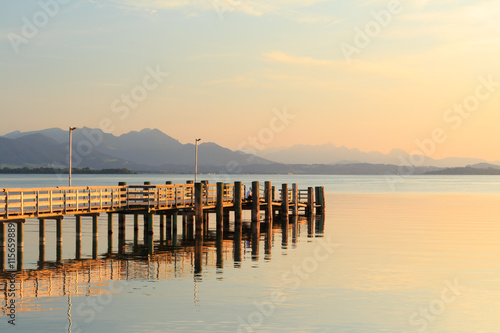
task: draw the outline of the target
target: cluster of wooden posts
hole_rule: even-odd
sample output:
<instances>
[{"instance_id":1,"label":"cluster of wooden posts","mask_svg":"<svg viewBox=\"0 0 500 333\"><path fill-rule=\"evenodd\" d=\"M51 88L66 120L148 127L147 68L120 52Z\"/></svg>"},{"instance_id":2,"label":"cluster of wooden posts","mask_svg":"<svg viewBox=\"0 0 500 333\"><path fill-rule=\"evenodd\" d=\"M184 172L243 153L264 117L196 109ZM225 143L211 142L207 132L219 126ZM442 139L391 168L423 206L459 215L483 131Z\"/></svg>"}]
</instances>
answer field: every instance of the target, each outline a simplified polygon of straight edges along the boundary
<instances>
[{"instance_id":1,"label":"cluster of wooden posts","mask_svg":"<svg viewBox=\"0 0 500 333\"><path fill-rule=\"evenodd\" d=\"M108 213L108 253L113 249L113 216L118 214L118 248L120 253L125 247L126 215L132 215L134 219L134 246L138 243L139 217L143 215L144 244L148 245L148 253L154 253L154 215L160 215L160 236L164 238L164 227L168 235L176 235L178 216L182 215L183 234L194 234L197 246L203 246L203 236L208 230L209 213L215 213L217 233L222 238L223 231L229 228L223 224L229 221L229 212L234 212L234 228L241 228L243 210L251 210L252 233L259 236L261 224L265 223L268 229L272 229L273 220L278 216L282 224L288 224L290 215L298 217L300 212L309 217L315 214L323 215L325 207L324 187L309 188L302 190L295 184L289 189L288 184L281 184L281 195L276 195L276 190L271 182L265 182L262 190L258 181L252 182L252 199L245 198L246 187L242 182L209 184L207 180L194 184L189 180L186 184L173 184L167 181L165 185L151 185L148 181L143 185L129 185L122 183L114 187L77 187L21 189L4 189L0 194L0 270L5 266L6 223L15 223L17 227L17 265L22 268L22 254L24 243L24 224L27 218L37 218L39 222L39 246L40 262L45 260L45 220L52 219L56 221L56 261L62 260L62 229L64 216L75 215L76 227L76 260L81 258L81 249L82 217L92 217L92 258L98 258L98 219L101 213ZM260 217L264 210L264 220Z\"/></svg>"}]
</instances>

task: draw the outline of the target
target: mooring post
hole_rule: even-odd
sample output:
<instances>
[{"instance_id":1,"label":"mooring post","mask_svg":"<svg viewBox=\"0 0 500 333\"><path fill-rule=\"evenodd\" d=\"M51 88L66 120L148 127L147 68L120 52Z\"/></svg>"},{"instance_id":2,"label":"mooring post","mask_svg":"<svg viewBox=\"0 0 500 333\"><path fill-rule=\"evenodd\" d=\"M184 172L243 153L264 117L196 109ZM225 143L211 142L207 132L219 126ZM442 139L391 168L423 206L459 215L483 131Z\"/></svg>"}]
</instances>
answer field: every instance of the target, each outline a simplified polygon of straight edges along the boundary
<instances>
[{"instance_id":1,"label":"mooring post","mask_svg":"<svg viewBox=\"0 0 500 333\"><path fill-rule=\"evenodd\" d=\"M298 188L297 183L293 183L292 186L292 194L293 206L292 215L297 216L298 216Z\"/></svg>"},{"instance_id":2,"label":"mooring post","mask_svg":"<svg viewBox=\"0 0 500 333\"><path fill-rule=\"evenodd\" d=\"M172 215L172 246L177 246L177 237L178 229L177 225L178 221L178 214L177 210L175 210Z\"/></svg>"},{"instance_id":3,"label":"mooring post","mask_svg":"<svg viewBox=\"0 0 500 333\"><path fill-rule=\"evenodd\" d=\"M258 181L254 181L253 183L252 181L252 208L251 215L252 223L261 221L260 220L260 196L259 183Z\"/></svg>"},{"instance_id":4,"label":"mooring post","mask_svg":"<svg viewBox=\"0 0 500 333\"><path fill-rule=\"evenodd\" d=\"M288 184L282 184L282 194L281 192L282 200L282 204L281 211L282 219L283 223L284 223L288 224L289 210L289 201L288 188Z\"/></svg>"},{"instance_id":5,"label":"mooring post","mask_svg":"<svg viewBox=\"0 0 500 333\"><path fill-rule=\"evenodd\" d=\"M42 264L42 266L45 259L45 219L39 219L39 256L38 265Z\"/></svg>"},{"instance_id":6,"label":"mooring post","mask_svg":"<svg viewBox=\"0 0 500 333\"><path fill-rule=\"evenodd\" d=\"M96 214L94 215L92 215L92 232L93 236L92 247L92 257L93 259L97 259L98 253L98 215Z\"/></svg>"},{"instance_id":7,"label":"mooring post","mask_svg":"<svg viewBox=\"0 0 500 333\"><path fill-rule=\"evenodd\" d=\"M268 224L272 226L273 216L273 209L272 188L272 184L270 181L266 181L265 184L265 189L264 193L266 206L265 213L265 218Z\"/></svg>"},{"instance_id":8,"label":"mooring post","mask_svg":"<svg viewBox=\"0 0 500 333\"><path fill-rule=\"evenodd\" d=\"M113 214L111 213L107 213L108 221L108 253L112 253L113 245Z\"/></svg>"},{"instance_id":9,"label":"mooring post","mask_svg":"<svg viewBox=\"0 0 500 333\"><path fill-rule=\"evenodd\" d=\"M272 223L267 224L269 225L266 232L265 245L265 255L264 259L267 260L271 260L272 248L272 240L273 236L272 229Z\"/></svg>"},{"instance_id":10,"label":"mooring post","mask_svg":"<svg viewBox=\"0 0 500 333\"><path fill-rule=\"evenodd\" d=\"M138 247L138 243L139 225L139 214L135 213L134 214L134 247L136 248Z\"/></svg>"},{"instance_id":11,"label":"mooring post","mask_svg":"<svg viewBox=\"0 0 500 333\"><path fill-rule=\"evenodd\" d=\"M203 188L204 184L200 182L199 182L195 184L195 215L196 221L195 219L196 227L196 236L200 235L203 236Z\"/></svg>"},{"instance_id":12,"label":"mooring post","mask_svg":"<svg viewBox=\"0 0 500 333\"><path fill-rule=\"evenodd\" d=\"M187 216L187 212L183 211L182 214L182 239L185 240L187 239L188 229L187 231L188 227Z\"/></svg>"},{"instance_id":13,"label":"mooring post","mask_svg":"<svg viewBox=\"0 0 500 333\"><path fill-rule=\"evenodd\" d=\"M314 211L314 191L313 187L308 187L308 194L307 203L306 214L308 217L313 215Z\"/></svg>"},{"instance_id":14,"label":"mooring post","mask_svg":"<svg viewBox=\"0 0 500 333\"><path fill-rule=\"evenodd\" d=\"M203 217L203 221L204 226L203 228L205 237L206 235L207 237L209 230L209 225L210 215L209 211L205 210L204 209Z\"/></svg>"},{"instance_id":15,"label":"mooring post","mask_svg":"<svg viewBox=\"0 0 500 333\"><path fill-rule=\"evenodd\" d=\"M243 197L242 186L242 182L240 181L235 181L234 184L234 191L233 195L234 201L234 209L235 221L240 220L241 222L242 214L242 201Z\"/></svg>"},{"instance_id":16,"label":"mooring post","mask_svg":"<svg viewBox=\"0 0 500 333\"><path fill-rule=\"evenodd\" d=\"M222 230L223 228L223 213L224 207L223 203L224 189L224 183L222 182L217 182L216 186L217 190L216 212L216 227L217 233L219 229Z\"/></svg>"},{"instance_id":17,"label":"mooring post","mask_svg":"<svg viewBox=\"0 0 500 333\"><path fill-rule=\"evenodd\" d=\"M147 222L148 236L152 238L153 238L154 234L154 216L152 213L148 213L147 216Z\"/></svg>"},{"instance_id":18,"label":"mooring post","mask_svg":"<svg viewBox=\"0 0 500 333\"><path fill-rule=\"evenodd\" d=\"M62 225L63 217L59 217L57 218L56 219L56 242L57 240L56 249L56 262L60 262L62 258L62 240L63 242L62 233Z\"/></svg>"},{"instance_id":19,"label":"mooring post","mask_svg":"<svg viewBox=\"0 0 500 333\"><path fill-rule=\"evenodd\" d=\"M24 244L24 226L25 220L21 220L17 222L18 229L17 230L17 270L20 271L23 269L23 264Z\"/></svg>"},{"instance_id":20,"label":"mooring post","mask_svg":"<svg viewBox=\"0 0 500 333\"><path fill-rule=\"evenodd\" d=\"M194 239L195 229L195 214L191 212L189 212L187 218L188 216L187 229L187 238L191 240Z\"/></svg>"},{"instance_id":21,"label":"mooring post","mask_svg":"<svg viewBox=\"0 0 500 333\"><path fill-rule=\"evenodd\" d=\"M166 217L166 238L165 238L167 242L172 240L172 228L173 230L172 223L172 214L167 214Z\"/></svg>"},{"instance_id":22,"label":"mooring post","mask_svg":"<svg viewBox=\"0 0 500 333\"><path fill-rule=\"evenodd\" d=\"M315 186L316 202L316 214L323 214L324 212L324 187L318 187L320 186L316 187Z\"/></svg>"},{"instance_id":23,"label":"mooring post","mask_svg":"<svg viewBox=\"0 0 500 333\"><path fill-rule=\"evenodd\" d=\"M118 216L118 230L119 228L118 237L118 250L119 254L123 254L125 250L125 240L126 220L126 214L120 213Z\"/></svg>"},{"instance_id":24,"label":"mooring post","mask_svg":"<svg viewBox=\"0 0 500 333\"><path fill-rule=\"evenodd\" d=\"M76 240L75 249L75 258L77 259L81 259L81 217L82 216L79 215L75 216L76 221L75 222L75 242Z\"/></svg>"},{"instance_id":25,"label":"mooring post","mask_svg":"<svg viewBox=\"0 0 500 333\"><path fill-rule=\"evenodd\" d=\"M159 229L160 235L160 245L164 246L165 236L165 215L163 214L161 214L160 217Z\"/></svg>"}]
</instances>

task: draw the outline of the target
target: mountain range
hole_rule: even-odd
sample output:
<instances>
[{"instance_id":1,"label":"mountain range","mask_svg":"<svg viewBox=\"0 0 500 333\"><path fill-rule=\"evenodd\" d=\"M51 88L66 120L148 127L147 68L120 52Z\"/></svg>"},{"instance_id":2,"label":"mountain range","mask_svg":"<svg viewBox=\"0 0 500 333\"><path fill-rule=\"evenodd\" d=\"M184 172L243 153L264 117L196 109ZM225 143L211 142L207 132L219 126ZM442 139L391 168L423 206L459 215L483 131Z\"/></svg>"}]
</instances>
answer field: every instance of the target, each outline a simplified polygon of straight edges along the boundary
<instances>
[{"instance_id":1,"label":"mountain range","mask_svg":"<svg viewBox=\"0 0 500 333\"><path fill-rule=\"evenodd\" d=\"M330 144L312 146L304 145L296 145L289 148L275 148L259 151L257 156L225 148L215 143L208 142L199 144L198 151L199 173L286 173L309 174L396 174L401 172L401 165L409 165L410 155L404 151L395 149L387 154L379 152L363 152L357 149L351 149ZM125 168L141 172L158 172L189 173L193 171L195 148L193 144L184 144L157 129L145 129L116 136L101 130L84 127L73 132L73 167L99 169ZM15 131L0 137L0 167L67 167L69 155L69 140L68 131L57 128L26 132ZM423 162L413 169L414 174L467 172L469 175L479 168L478 174L498 173L499 163L472 158L453 158L437 159L421 156ZM470 168L466 170L446 170L446 168L466 168Z\"/></svg>"},{"instance_id":2,"label":"mountain range","mask_svg":"<svg viewBox=\"0 0 500 333\"><path fill-rule=\"evenodd\" d=\"M460 158L452 157L441 159L434 159L423 155L410 159L410 154L403 150L399 149L394 149L387 154L375 151L369 152L364 152L354 148L338 147L331 143L320 145L304 145L300 144L287 148L272 148L260 151L258 155L263 158L272 160L276 162L290 164L304 163L325 164L345 164L368 163L372 164L411 165L410 161L417 160L419 166L426 166L442 168L459 167L463 167L473 164L485 163L500 164L500 161L494 162L490 162L483 159L473 158Z\"/></svg>"},{"instance_id":3,"label":"mountain range","mask_svg":"<svg viewBox=\"0 0 500 333\"><path fill-rule=\"evenodd\" d=\"M99 129L92 129L84 127L73 132L73 146L72 157L74 167L88 167L97 169L110 168L126 168L139 171L154 171L191 172L194 164L194 144L183 144L162 132L156 129L144 129L138 132L134 131L118 136L104 132ZM14 131L0 138L0 167L40 166L64 167L68 165L69 153L69 139L68 132L57 128L53 128L44 130L29 132ZM233 151L210 142L200 144L198 159L200 172L207 168L223 172L228 162L241 168L249 165L270 164L274 163L256 156Z\"/></svg>"}]
</instances>

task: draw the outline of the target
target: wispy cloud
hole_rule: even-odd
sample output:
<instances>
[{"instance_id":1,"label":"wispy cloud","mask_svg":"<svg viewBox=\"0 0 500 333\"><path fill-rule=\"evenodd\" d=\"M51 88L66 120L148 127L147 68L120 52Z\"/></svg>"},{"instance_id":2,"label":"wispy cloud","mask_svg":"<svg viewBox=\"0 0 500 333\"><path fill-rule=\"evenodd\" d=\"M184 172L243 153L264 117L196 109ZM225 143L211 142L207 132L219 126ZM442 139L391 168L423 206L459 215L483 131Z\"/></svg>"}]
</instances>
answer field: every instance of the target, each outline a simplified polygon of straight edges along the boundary
<instances>
[{"instance_id":1,"label":"wispy cloud","mask_svg":"<svg viewBox=\"0 0 500 333\"><path fill-rule=\"evenodd\" d=\"M344 61L339 61L323 59L317 59L305 56L295 56L276 51L275 51L262 54L264 60L268 62L277 62L290 65L299 66L317 67L323 69L353 73L354 74L365 74L376 75L382 77L410 80L414 81L419 79L418 74L410 71L404 67L400 67L390 61L384 62L371 62L359 60L353 60L349 65Z\"/></svg>"},{"instance_id":2,"label":"wispy cloud","mask_svg":"<svg viewBox=\"0 0 500 333\"><path fill-rule=\"evenodd\" d=\"M215 11L219 10L244 13L251 16L260 16L267 14L282 16L300 23L319 23L328 24L335 23L339 20L332 15L305 13L302 9L318 3L325 2L325 0L279 0L270 2L262 0L144 0L140 1L134 0L111 0L112 3L122 8L132 10L137 9L144 10L150 13L155 13L161 10L189 9L195 11ZM101 5L104 4L103 0L89 0L90 2ZM196 13L191 12L187 17L197 17Z\"/></svg>"}]
</instances>

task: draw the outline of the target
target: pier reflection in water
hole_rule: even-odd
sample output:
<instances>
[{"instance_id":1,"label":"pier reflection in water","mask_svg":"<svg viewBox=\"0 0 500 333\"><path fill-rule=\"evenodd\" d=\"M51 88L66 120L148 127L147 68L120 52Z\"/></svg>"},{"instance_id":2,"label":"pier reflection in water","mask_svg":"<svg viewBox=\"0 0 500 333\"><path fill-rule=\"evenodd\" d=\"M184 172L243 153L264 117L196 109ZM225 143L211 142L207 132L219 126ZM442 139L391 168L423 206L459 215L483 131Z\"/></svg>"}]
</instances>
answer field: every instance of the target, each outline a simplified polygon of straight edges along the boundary
<instances>
[{"instance_id":1,"label":"pier reflection in water","mask_svg":"<svg viewBox=\"0 0 500 333\"><path fill-rule=\"evenodd\" d=\"M224 269L240 268L245 260L260 261L262 246L265 260L272 260L273 245L284 249L295 246L299 235L310 237L322 237L324 230L324 216L278 216L255 223L237 217L233 219L226 213L220 221L209 213L205 214L203 230L195 230L192 215L188 214L181 215L154 216L152 224L159 231L153 235L143 232L143 238L139 238L139 216L134 216L134 227L125 230L124 216L119 218L118 246L113 246L114 236L108 233L107 251L99 253L97 216L93 216L92 232L90 236L92 245L82 250L82 241L87 242L86 236L82 240L82 224L81 217L76 217L76 226L74 234L65 235L66 239L74 235L74 256L63 259L63 244L61 231L56 231L55 239L56 251L55 260L46 260L45 220L41 220L37 223L27 223L24 232L31 235L39 230L38 259L35 266L29 259L28 266L36 267L23 267L24 246L18 247L18 272L0 272L0 291L3 296L1 308L3 314L8 315L9 296L7 291L10 280L15 281L15 288L17 292L17 312L29 311L50 310L60 307L60 298L67 298L68 322L71 326L71 297L86 296L99 296L104 303L109 295L123 290L122 282L132 280L166 280L192 277L195 283L203 279L205 270L214 271L216 275L221 274ZM56 230L62 230L61 226L56 222ZM280 244L274 244L275 239L281 239ZM34 248L31 243L34 237L30 237L30 249ZM196 288L193 298L197 301ZM176 228L179 222L181 229Z\"/></svg>"}]
</instances>

